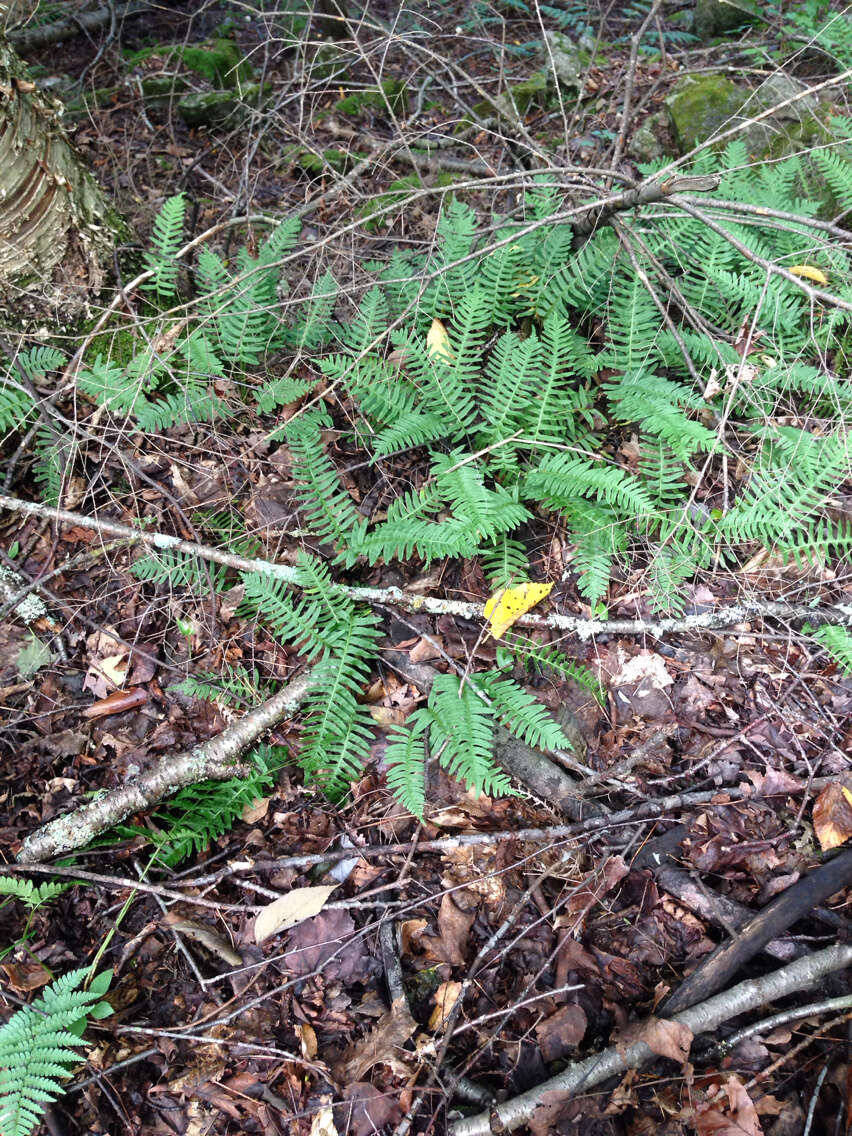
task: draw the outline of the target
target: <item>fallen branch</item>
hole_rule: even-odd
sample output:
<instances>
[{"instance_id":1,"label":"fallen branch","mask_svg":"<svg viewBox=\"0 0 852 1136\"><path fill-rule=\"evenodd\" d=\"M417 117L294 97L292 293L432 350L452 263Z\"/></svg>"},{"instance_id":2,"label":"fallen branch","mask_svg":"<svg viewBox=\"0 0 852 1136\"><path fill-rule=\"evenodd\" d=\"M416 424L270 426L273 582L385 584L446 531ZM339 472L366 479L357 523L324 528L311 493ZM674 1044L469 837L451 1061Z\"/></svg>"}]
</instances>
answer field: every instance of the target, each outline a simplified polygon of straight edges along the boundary
<instances>
[{"instance_id":1,"label":"fallen branch","mask_svg":"<svg viewBox=\"0 0 852 1136\"><path fill-rule=\"evenodd\" d=\"M795 923L832 895L844 889L852 880L852 849L847 849L801 878L777 897L744 926L737 928L737 934L714 950L662 1005L663 1012L669 1015L708 997L732 979L742 967L772 940L783 934Z\"/></svg>"},{"instance_id":2,"label":"fallen branch","mask_svg":"<svg viewBox=\"0 0 852 1136\"><path fill-rule=\"evenodd\" d=\"M92 32L103 26L110 24L113 18L119 20L151 10L152 5L134 0L114 8L110 4L92 11L83 13L37 26L14 29L7 33L7 37L18 53L25 54L30 52L78 35L82 32Z\"/></svg>"},{"instance_id":3,"label":"fallen branch","mask_svg":"<svg viewBox=\"0 0 852 1136\"><path fill-rule=\"evenodd\" d=\"M41 861L85 846L97 835L118 823L129 815L159 802L181 788L207 779L224 780L239 775L243 768L236 763L241 753L269 728L299 708L316 680L316 670L305 672L214 738L186 752L162 758L155 766L119 788L111 790L73 811L53 820L26 838L16 858L22 863Z\"/></svg>"},{"instance_id":4,"label":"fallen branch","mask_svg":"<svg viewBox=\"0 0 852 1136\"><path fill-rule=\"evenodd\" d=\"M653 620L617 619L602 621L555 613L544 616L528 614L517 620L517 626L553 629L587 642L599 635L620 635L662 637L672 634L724 629L752 635L753 628L737 628L750 620L770 618L790 623L832 624L852 628L852 605L842 604L817 608L776 601L739 603L722 609L682 617ZM158 550L174 550L242 571L262 573L292 584L298 584L298 569L258 558L248 558L162 533L139 529L123 524L0 494L0 509L82 527L106 536L120 538ZM386 604L406 610L438 615L447 614L470 620L482 620L483 604L433 598L407 592L395 586L380 588L335 584L335 591L358 602L369 604Z\"/></svg>"},{"instance_id":5,"label":"fallen branch","mask_svg":"<svg viewBox=\"0 0 852 1136\"><path fill-rule=\"evenodd\" d=\"M486 1112L458 1121L450 1126L450 1136L490 1136L495 1131L512 1131L527 1123L549 1094L558 1094L558 1099L586 1091L628 1068L636 1068L658 1056L644 1041L638 1041L631 1044L613 1046L602 1053L577 1063L535 1088ZM747 980L718 995L677 1015L673 1020L687 1027L693 1035L715 1031L726 1021L812 985L826 975L852 964L852 945L837 945L794 961L787 966L761 978Z\"/></svg>"}]
</instances>

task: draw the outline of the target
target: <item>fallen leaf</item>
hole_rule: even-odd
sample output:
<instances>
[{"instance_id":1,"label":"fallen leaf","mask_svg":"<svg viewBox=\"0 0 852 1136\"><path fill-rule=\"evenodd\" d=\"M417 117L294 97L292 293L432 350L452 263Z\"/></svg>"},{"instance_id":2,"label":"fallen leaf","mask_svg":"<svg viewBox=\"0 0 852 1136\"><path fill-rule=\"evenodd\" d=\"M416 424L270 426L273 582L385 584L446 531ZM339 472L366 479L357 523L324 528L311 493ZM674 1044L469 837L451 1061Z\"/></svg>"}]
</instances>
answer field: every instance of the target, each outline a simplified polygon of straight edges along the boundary
<instances>
[{"instance_id":1,"label":"fallen leaf","mask_svg":"<svg viewBox=\"0 0 852 1136\"><path fill-rule=\"evenodd\" d=\"M560 1008L537 1025L535 1030L541 1052L542 1058L547 1062L558 1060L576 1048L584 1037L587 1027L587 1015L578 1004L570 1004Z\"/></svg>"},{"instance_id":2,"label":"fallen leaf","mask_svg":"<svg viewBox=\"0 0 852 1136\"><path fill-rule=\"evenodd\" d=\"M484 607L484 616L489 622L489 632L495 638L500 638L520 617L528 612L549 594L553 587L553 583L537 583L527 582L511 588L500 589L487 600Z\"/></svg>"},{"instance_id":3,"label":"fallen leaf","mask_svg":"<svg viewBox=\"0 0 852 1136\"><path fill-rule=\"evenodd\" d=\"M727 1100L722 1099L721 1094L708 1106L698 1106L695 1110L692 1120L697 1136L763 1136L763 1132L757 1112L742 1082L735 1075L731 1075L725 1083L724 1089Z\"/></svg>"},{"instance_id":4,"label":"fallen leaf","mask_svg":"<svg viewBox=\"0 0 852 1136\"><path fill-rule=\"evenodd\" d=\"M300 1023L296 1025L296 1031L299 1035L302 1056L305 1060L312 1061L316 1056L318 1049L316 1032L310 1024L304 1023Z\"/></svg>"},{"instance_id":5,"label":"fallen leaf","mask_svg":"<svg viewBox=\"0 0 852 1136\"><path fill-rule=\"evenodd\" d=\"M435 1006L430 1016L427 1027L430 1031L434 1031L443 1026L462 990L462 982L448 981L440 984L433 994Z\"/></svg>"},{"instance_id":6,"label":"fallen leaf","mask_svg":"<svg viewBox=\"0 0 852 1136\"><path fill-rule=\"evenodd\" d=\"M381 966L370 954L362 937L355 939L355 923L345 910L336 908L325 911L301 923L290 932L287 952L284 957L284 964L295 976L302 976L321 970L325 980L338 979L342 982L367 982Z\"/></svg>"},{"instance_id":7,"label":"fallen leaf","mask_svg":"<svg viewBox=\"0 0 852 1136\"><path fill-rule=\"evenodd\" d=\"M618 1041L619 1046L627 1046L637 1042L643 1042L651 1048L653 1052L663 1057L667 1057L681 1065L687 1061L694 1035L688 1027L675 1021L651 1016L647 1021L627 1028L621 1032Z\"/></svg>"},{"instance_id":8,"label":"fallen leaf","mask_svg":"<svg viewBox=\"0 0 852 1136\"><path fill-rule=\"evenodd\" d=\"M438 924L444 956L451 965L461 965L466 961L469 933L475 918L475 913L462 911L455 903L449 894L445 894L442 899L438 917Z\"/></svg>"},{"instance_id":9,"label":"fallen leaf","mask_svg":"<svg viewBox=\"0 0 852 1136\"><path fill-rule=\"evenodd\" d=\"M257 914L255 921L255 941L259 943L272 936L318 914L337 885L336 884L299 888L292 891L274 901Z\"/></svg>"},{"instance_id":10,"label":"fallen leaf","mask_svg":"<svg viewBox=\"0 0 852 1136\"><path fill-rule=\"evenodd\" d=\"M448 335L444 324L440 319L434 318L427 336L427 351L430 356L439 358L450 364L453 360L453 355L450 347Z\"/></svg>"},{"instance_id":11,"label":"fallen leaf","mask_svg":"<svg viewBox=\"0 0 852 1136\"><path fill-rule=\"evenodd\" d=\"M395 1124L402 1118L402 1111L398 1100L367 1082L356 1082L346 1086L342 1093L343 1101L334 1107L335 1118L341 1131L349 1136L372 1136L384 1130L386 1125Z\"/></svg>"},{"instance_id":12,"label":"fallen leaf","mask_svg":"<svg viewBox=\"0 0 852 1136\"><path fill-rule=\"evenodd\" d=\"M820 793L813 806L813 820L814 830L823 851L827 851L844 843L852 834L852 806L847 795L848 791L838 783L829 785Z\"/></svg>"},{"instance_id":13,"label":"fallen leaf","mask_svg":"<svg viewBox=\"0 0 852 1136\"><path fill-rule=\"evenodd\" d=\"M199 943L212 953L231 966L242 966L244 962L242 956L235 952L228 942L210 927L190 920L185 920L170 914L165 917L164 923L177 933L182 934Z\"/></svg>"},{"instance_id":14,"label":"fallen leaf","mask_svg":"<svg viewBox=\"0 0 852 1136\"><path fill-rule=\"evenodd\" d=\"M343 1084L361 1080L366 1072L375 1065L381 1063L388 1064L392 1069L406 1071L402 1048L417 1029L417 1024L410 1012L405 996L402 995L393 1001L391 1008L382 1017L363 1039L351 1045L335 1068L335 1076Z\"/></svg>"},{"instance_id":15,"label":"fallen leaf","mask_svg":"<svg viewBox=\"0 0 852 1136\"><path fill-rule=\"evenodd\" d=\"M338 1136L338 1131L335 1125L333 1111L331 1107L324 1107L319 1109L313 1118L310 1130L310 1136Z\"/></svg>"},{"instance_id":16,"label":"fallen leaf","mask_svg":"<svg viewBox=\"0 0 852 1136\"><path fill-rule=\"evenodd\" d=\"M792 266L789 270L790 274L809 279L823 286L827 286L829 282L827 276L818 268L811 265L804 264Z\"/></svg>"},{"instance_id":17,"label":"fallen leaf","mask_svg":"<svg viewBox=\"0 0 852 1136\"><path fill-rule=\"evenodd\" d=\"M91 719L122 713L144 704L148 698L147 691L140 687L136 687L125 691L117 691L106 697L99 700L83 710L84 717Z\"/></svg>"}]
</instances>

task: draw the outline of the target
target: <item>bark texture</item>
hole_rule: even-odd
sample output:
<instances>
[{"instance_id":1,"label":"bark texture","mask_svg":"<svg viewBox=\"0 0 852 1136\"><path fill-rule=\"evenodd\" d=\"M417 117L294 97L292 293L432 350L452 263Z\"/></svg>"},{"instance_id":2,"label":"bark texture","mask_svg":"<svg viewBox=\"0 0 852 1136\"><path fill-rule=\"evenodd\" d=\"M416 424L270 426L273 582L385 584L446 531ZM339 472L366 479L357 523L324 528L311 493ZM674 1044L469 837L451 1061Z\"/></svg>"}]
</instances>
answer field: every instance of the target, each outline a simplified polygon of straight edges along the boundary
<instances>
[{"instance_id":1,"label":"bark texture","mask_svg":"<svg viewBox=\"0 0 852 1136\"><path fill-rule=\"evenodd\" d=\"M89 301L100 292L117 242L127 233L123 224L73 150L61 125L61 105L40 93L8 41L0 37L0 323L14 327L29 326L42 322L66 324L88 313Z\"/></svg>"}]
</instances>

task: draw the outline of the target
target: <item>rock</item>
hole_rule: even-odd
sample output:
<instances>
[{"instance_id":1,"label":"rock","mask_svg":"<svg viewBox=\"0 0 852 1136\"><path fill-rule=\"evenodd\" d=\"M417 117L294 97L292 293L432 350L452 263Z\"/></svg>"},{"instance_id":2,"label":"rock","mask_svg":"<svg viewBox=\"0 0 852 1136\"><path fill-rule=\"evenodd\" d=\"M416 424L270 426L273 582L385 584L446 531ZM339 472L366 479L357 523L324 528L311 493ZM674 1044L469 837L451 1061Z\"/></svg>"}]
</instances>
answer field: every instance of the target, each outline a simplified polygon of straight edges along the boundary
<instances>
[{"instance_id":1,"label":"rock","mask_svg":"<svg viewBox=\"0 0 852 1136\"><path fill-rule=\"evenodd\" d=\"M722 76L712 74L696 78L686 77L677 83L665 101L674 139L681 153L686 153L732 123L748 96L748 91Z\"/></svg>"},{"instance_id":2,"label":"rock","mask_svg":"<svg viewBox=\"0 0 852 1136\"><path fill-rule=\"evenodd\" d=\"M534 105L542 107L546 106L549 86L547 74L543 71L538 71L530 75L527 79L509 86L506 91L495 100L494 105L499 112L510 118L514 118L516 114L523 116Z\"/></svg>"},{"instance_id":3,"label":"rock","mask_svg":"<svg viewBox=\"0 0 852 1136\"><path fill-rule=\"evenodd\" d=\"M584 51L565 36L556 31L546 31L544 36L545 48L543 55L545 66L554 75L559 85L567 90L576 91L580 89L583 75L588 65L588 52Z\"/></svg>"},{"instance_id":4,"label":"rock","mask_svg":"<svg viewBox=\"0 0 852 1136\"><path fill-rule=\"evenodd\" d=\"M239 94L233 91L188 92L180 96L176 108L186 124L191 128L219 126L225 124L232 126L236 125L244 119L248 111L248 107L256 104L260 91L260 84L251 84L243 88Z\"/></svg>"},{"instance_id":5,"label":"rock","mask_svg":"<svg viewBox=\"0 0 852 1136\"><path fill-rule=\"evenodd\" d=\"M168 106L174 98L179 97L188 87L187 81L183 77L176 76L149 76L141 79L141 90L146 102L153 106L158 107Z\"/></svg>"},{"instance_id":6,"label":"rock","mask_svg":"<svg viewBox=\"0 0 852 1136\"><path fill-rule=\"evenodd\" d=\"M254 73L251 64L243 55L235 42L228 39L217 39L206 45L187 46L180 49L181 58L185 67L206 79L212 86L222 89L232 89L251 81Z\"/></svg>"},{"instance_id":7,"label":"rock","mask_svg":"<svg viewBox=\"0 0 852 1136\"><path fill-rule=\"evenodd\" d=\"M717 37L743 25L755 23L761 19L758 7L752 0L697 0L695 12L694 29L696 35L701 39Z\"/></svg>"},{"instance_id":8,"label":"rock","mask_svg":"<svg viewBox=\"0 0 852 1136\"><path fill-rule=\"evenodd\" d=\"M668 117L665 111L659 111L648 117L645 121L633 134L629 144L630 155L639 163L650 163L662 157L666 152L665 142L668 134Z\"/></svg>"},{"instance_id":9,"label":"rock","mask_svg":"<svg viewBox=\"0 0 852 1136\"><path fill-rule=\"evenodd\" d=\"M337 102L334 108L336 112L352 117L358 116L363 111L368 108L387 113L388 105L395 115L404 117L407 112L407 91L404 81L392 78L387 78L381 82L381 89L374 88L353 92Z\"/></svg>"}]
</instances>

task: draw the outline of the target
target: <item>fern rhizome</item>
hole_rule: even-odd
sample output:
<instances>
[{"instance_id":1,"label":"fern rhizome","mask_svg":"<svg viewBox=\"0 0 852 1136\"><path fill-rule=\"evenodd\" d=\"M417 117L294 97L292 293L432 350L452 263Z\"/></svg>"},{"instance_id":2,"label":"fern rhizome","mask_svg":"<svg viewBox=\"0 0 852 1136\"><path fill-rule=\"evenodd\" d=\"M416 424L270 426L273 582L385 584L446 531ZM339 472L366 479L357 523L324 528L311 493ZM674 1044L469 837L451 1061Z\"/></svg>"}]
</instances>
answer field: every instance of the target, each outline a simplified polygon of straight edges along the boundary
<instances>
[{"instance_id":1,"label":"fern rhizome","mask_svg":"<svg viewBox=\"0 0 852 1136\"><path fill-rule=\"evenodd\" d=\"M286 444L300 505L298 537L323 555L301 553L292 587L261 573L212 572L216 589L243 588L241 608L319 668L298 758L309 777L338 798L362 767L375 731L360 699L382 640L377 613L349 598L337 583L372 565L478 557L492 589L535 577L530 551L557 525L573 554L568 574L591 611L604 619L611 579L629 572L657 613L680 614L690 585L705 572L753 555L755 542L779 558L823 562L852 548L852 525L833 518L829 500L848 473L850 404L848 311L852 290L848 253L819 226L820 192L846 204L852 199L852 164L833 151L753 167L737 142L720 155L706 155L689 173L721 176L716 194L657 200L579 239L553 176L541 176L514 212L485 219L460 200L445 196L431 253L397 252L364 268L369 278L356 305L329 273L296 280L300 223L285 219L253 253L243 248L230 263L204 246L191 275L194 301L169 311L179 300L184 197L168 200L155 226L148 291L155 306L133 355L121 362L97 353L78 372L78 388L117 421L148 435L188 423L267 425L271 439ZM582 674L559 650L512 636L508 668L437 679L426 704L392 734L387 751L388 783L411 811L423 815L426 746L451 772L479 791L509 792L510 782L492 759L497 724L547 750L571 744L541 706L513 676L512 660ZM207 569L189 557L151 553L135 564L141 578L189 590L208 585ZM345 446L391 485L378 513L364 514L334 458ZM11 369L0 395L4 427L33 422L35 410ZM43 348L21 358L27 375L57 367L61 360ZM806 279L828 281L840 305L816 302ZM235 501L226 543L234 551L245 537ZM393 473L401 452L407 455L407 479ZM850 134L852 123L838 122L838 136ZM422 457L410 476L412 450Z\"/></svg>"}]
</instances>

